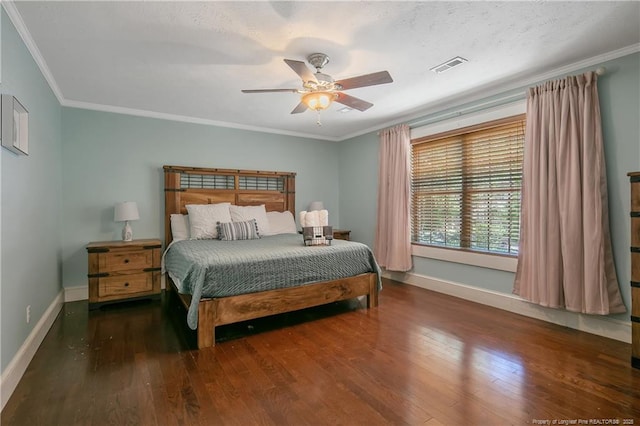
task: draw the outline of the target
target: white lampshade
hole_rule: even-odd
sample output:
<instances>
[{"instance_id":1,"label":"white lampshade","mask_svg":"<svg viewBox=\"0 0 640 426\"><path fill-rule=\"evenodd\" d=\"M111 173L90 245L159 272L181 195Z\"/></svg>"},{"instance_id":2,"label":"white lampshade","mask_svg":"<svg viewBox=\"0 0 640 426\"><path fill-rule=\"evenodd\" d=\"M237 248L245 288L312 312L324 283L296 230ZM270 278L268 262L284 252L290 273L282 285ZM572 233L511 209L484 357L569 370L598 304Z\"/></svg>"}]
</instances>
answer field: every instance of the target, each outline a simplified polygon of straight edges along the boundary
<instances>
[{"instance_id":1,"label":"white lampshade","mask_svg":"<svg viewBox=\"0 0 640 426\"><path fill-rule=\"evenodd\" d=\"M139 220L139 214L136 202L125 201L120 203L116 204L114 212L114 221L119 222L126 221Z\"/></svg>"},{"instance_id":2,"label":"white lampshade","mask_svg":"<svg viewBox=\"0 0 640 426\"><path fill-rule=\"evenodd\" d=\"M309 204L308 211L322 210L324 209L323 202L321 201L314 201Z\"/></svg>"},{"instance_id":3,"label":"white lampshade","mask_svg":"<svg viewBox=\"0 0 640 426\"><path fill-rule=\"evenodd\" d=\"M123 241L132 241L132 230L129 221L138 220L139 218L139 214L136 202L125 202L116 204L114 211L114 221L119 222L125 222L122 232L122 237Z\"/></svg>"}]
</instances>

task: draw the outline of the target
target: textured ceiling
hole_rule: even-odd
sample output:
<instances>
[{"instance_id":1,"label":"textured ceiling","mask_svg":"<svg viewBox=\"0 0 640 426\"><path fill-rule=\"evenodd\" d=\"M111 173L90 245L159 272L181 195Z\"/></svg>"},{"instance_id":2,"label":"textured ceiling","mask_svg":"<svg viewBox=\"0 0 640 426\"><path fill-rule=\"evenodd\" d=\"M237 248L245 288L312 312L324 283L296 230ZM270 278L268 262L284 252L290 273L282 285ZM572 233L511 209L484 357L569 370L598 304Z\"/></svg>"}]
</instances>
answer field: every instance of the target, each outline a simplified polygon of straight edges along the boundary
<instances>
[{"instance_id":1,"label":"textured ceiling","mask_svg":"<svg viewBox=\"0 0 640 426\"><path fill-rule=\"evenodd\" d=\"M4 1L5 7L27 41L63 105L159 116L331 140L340 140L407 119L446 103L498 91L509 84L621 49L636 49L640 40L640 2L384 2L239 2L126 2ZM299 88L302 82L282 60L286 58L304 61L313 51L329 54L330 61L323 71L339 79L388 69L394 83L350 90L346 93L375 104L367 111L338 112L342 105L335 103L321 114L322 126L316 126L316 113L289 114L299 101L299 95L291 93L243 94L240 89ZM469 62L440 75L429 69L459 54Z\"/></svg>"}]
</instances>

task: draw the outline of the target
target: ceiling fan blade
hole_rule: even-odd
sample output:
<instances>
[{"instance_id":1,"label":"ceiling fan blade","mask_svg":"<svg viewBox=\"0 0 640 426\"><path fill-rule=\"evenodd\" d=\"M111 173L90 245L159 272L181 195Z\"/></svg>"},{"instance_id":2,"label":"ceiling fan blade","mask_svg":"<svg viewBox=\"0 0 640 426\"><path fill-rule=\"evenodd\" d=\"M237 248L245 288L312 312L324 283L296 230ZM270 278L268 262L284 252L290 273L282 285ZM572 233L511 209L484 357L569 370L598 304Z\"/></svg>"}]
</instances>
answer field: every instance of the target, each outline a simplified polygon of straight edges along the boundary
<instances>
[{"instance_id":1,"label":"ceiling fan blade","mask_svg":"<svg viewBox=\"0 0 640 426\"><path fill-rule=\"evenodd\" d=\"M317 79L310 69L308 68L304 62L300 61L293 60L287 59L283 59L293 70L295 72L302 78L303 82L311 81L317 83Z\"/></svg>"},{"instance_id":2,"label":"ceiling fan blade","mask_svg":"<svg viewBox=\"0 0 640 426\"><path fill-rule=\"evenodd\" d=\"M340 90L346 90L356 88L369 86L389 83L394 82L390 75L387 71L381 71L374 73L368 74L346 79L336 81L335 83L340 85L343 88Z\"/></svg>"},{"instance_id":3,"label":"ceiling fan blade","mask_svg":"<svg viewBox=\"0 0 640 426\"><path fill-rule=\"evenodd\" d=\"M240 90L244 93L260 93L279 92L285 92L298 93L298 89L242 89L244 90Z\"/></svg>"},{"instance_id":4,"label":"ceiling fan blade","mask_svg":"<svg viewBox=\"0 0 640 426\"><path fill-rule=\"evenodd\" d=\"M296 114L301 113L307 110L309 108L302 102L300 102L291 112L291 114Z\"/></svg>"},{"instance_id":5,"label":"ceiling fan blade","mask_svg":"<svg viewBox=\"0 0 640 426\"><path fill-rule=\"evenodd\" d=\"M368 109L373 106L373 104L358 98L339 92L337 92L337 96L335 101L352 108L356 109L360 111L364 111Z\"/></svg>"}]
</instances>

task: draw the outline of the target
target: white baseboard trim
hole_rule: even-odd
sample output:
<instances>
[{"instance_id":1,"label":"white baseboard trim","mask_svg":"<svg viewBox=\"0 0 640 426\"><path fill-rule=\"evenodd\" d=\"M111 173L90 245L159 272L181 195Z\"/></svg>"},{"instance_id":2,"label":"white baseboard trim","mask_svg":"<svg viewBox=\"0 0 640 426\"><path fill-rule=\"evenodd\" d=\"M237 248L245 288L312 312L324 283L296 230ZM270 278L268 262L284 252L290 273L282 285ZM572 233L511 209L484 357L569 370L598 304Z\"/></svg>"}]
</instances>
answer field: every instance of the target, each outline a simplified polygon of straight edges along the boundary
<instances>
[{"instance_id":1,"label":"white baseboard trim","mask_svg":"<svg viewBox=\"0 0 640 426\"><path fill-rule=\"evenodd\" d=\"M493 307L529 317L538 319L593 334L621 341L627 343L631 343L631 323L604 316L587 315L563 310L552 309L533 304L515 295L502 293L458 283L447 281L432 277L410 273L401 273L384 271L383 276L397 281Z\"/></svg>"},{"instance_id":2,"label":"white baseboard trim","mask_svg":"<svg viewBox=\"0 0 640 426\"><path fill-rule=\"evenodd\" d=\"M65 287L64 290L64 302L71 302L83 300L88 300L88 286L84 285L85 286Z\"/></svg>"},{"instance_id":3,"label":"white baseboard trim","mask_svg":"<svg viewBox=\"0 0 640 426\"><path fill-rule=\"evenodd\" d=\"M4 409L6 403L10 398L36 352L62 308L63 304L63 292L61 291L55 298L42 316L16 354L3 372L0 377L0 410Z\"/></svg>"}]
</instances>

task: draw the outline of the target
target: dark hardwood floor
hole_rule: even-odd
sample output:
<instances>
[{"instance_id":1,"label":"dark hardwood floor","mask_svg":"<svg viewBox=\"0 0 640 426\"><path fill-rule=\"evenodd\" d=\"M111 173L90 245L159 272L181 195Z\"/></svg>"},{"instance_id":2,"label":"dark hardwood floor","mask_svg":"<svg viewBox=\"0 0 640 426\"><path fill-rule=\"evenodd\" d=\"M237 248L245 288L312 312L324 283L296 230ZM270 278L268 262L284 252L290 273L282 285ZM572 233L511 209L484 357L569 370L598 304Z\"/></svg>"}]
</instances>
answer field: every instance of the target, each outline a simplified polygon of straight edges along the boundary
<instances>
[{"instance_id":1,"label":"dark hardwood floor","mask_svg":"<svg viewBox=\"0 0 640 426\"><path fill-rule=\"evenodd\" d=\"M385 281L378 309L363 310L364 302L352 301L220 328L217 334L220 339L214 348L196 350L194 336L187 330L180 305L164 294L162 300L124 303L88 312L86 302L66 303L1 415L1 425L248 425L259 424L286 425L495 425L518 424L640 424L640 370L630 368L631 345L562 327L406 285Z\"/></svg>"}]
</instances>

